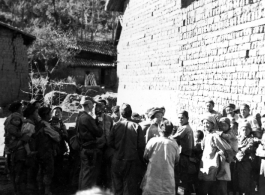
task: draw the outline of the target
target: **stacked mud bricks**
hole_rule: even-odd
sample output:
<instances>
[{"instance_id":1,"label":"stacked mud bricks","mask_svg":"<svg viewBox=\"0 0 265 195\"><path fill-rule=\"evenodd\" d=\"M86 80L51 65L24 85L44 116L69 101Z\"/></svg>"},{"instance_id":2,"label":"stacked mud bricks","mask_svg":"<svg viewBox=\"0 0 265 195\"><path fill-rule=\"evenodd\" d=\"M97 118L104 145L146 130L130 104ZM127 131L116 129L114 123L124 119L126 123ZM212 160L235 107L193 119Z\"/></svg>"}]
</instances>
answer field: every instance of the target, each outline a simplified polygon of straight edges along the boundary
<instances>
[{"instance_id":1,"label":"stacked mud bricks","mask_svg":"<svg viewBox=\"0 0 265 195\"><path fill-rule=\"evenodd\" d=\"M212 99L216 102L215 110L222 111L224 105L231 103L238 105L242 103L248 103L251 107L253 113L265 113L265 40L265 1L257 0L201 0L195 1L185 8L181 8L181 0L154 0L150 1L130 0L123 17L122 31L118 47L118 61L119 91L118 103L129 102L135 111L142 113L151 106L166 106L166 117L176 123L177 117L177 112L183 109L189 111L192 124L198 124L201 115L204 111L204 99Z\"/></svg>"},{"instance_id":2,"label":"stacked mud bricks","mask_svg":"<svg viewBox=\"0 0 265 195\"><path fill-rule=\"evenodd\" d=\"M14 35L14 31L0 27L0 107L5 106L15 100L26 98L28 96L22 91L29 91L28 88L29 84L28 83L28 71L29 71L27 55L27 47L23 44L23 39L20 34Z\"/></svg>"}]
</instances>

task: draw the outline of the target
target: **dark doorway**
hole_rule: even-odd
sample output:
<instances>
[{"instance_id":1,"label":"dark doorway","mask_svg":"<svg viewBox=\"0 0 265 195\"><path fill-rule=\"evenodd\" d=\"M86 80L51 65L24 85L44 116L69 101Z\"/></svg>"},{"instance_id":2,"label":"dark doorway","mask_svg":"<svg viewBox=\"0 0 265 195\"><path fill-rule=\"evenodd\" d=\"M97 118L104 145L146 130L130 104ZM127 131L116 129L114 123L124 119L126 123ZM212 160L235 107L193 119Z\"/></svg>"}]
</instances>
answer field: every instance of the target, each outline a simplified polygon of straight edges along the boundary
<instances>
[{"instance_id":1,"label":"dark doorway","mask_svg":"<svg viewBox=\"0 0 265 195\"><path fill-rule=\"evenodd\" d=\"M101 69L101 84L104 85L105 85L105 69Z\"/></svg>"}]
</instances>

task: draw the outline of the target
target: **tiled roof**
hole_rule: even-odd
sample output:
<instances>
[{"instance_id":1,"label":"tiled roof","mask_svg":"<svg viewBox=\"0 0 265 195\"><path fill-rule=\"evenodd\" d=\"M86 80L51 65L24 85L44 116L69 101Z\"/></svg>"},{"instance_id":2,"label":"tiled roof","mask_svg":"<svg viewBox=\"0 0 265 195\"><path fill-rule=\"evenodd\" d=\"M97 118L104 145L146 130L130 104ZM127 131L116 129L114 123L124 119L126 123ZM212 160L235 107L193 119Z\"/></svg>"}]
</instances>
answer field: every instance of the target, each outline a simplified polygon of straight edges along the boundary
<instances>
[{"instance_id":1,"label":"tiled roof","mask_svg":"<svg viewBox=\"0 0 265 195\"><path fill-rule=\"evenodd\" d=\"M25 41L26 45L28 45L32 43L36 38L36 37L24 31L22 31L22 30L8 24L0 21L0 27L8 28L10 30L20 33Z\"/></svg>"},{"instance_id":2,"label":"tiled roof","mask_svg":"<svg viewBox=\"0 0 265 195\"><path fill-rule=\"evenodd\" d=\"M79 58L73 58L69 60L68 59L67 63L69 67L115 67L116 65L116 63L104 62L100 61L90 60Z\"/></svg>"},{"instance_id":3,"label":"tiled roof","mask_svg":"<svg viewBox=\"0 0 265 195\"><path fill-rule=\"evenodd\" d=\"M112 56L116 56L117 55L117 51L116 46L108 42L89 42L87 41L83 42L79 41L77 44L77 48L73 46L70 47L78 49L82 51L86 51L96 53Z\"/></svg>"}]
</instances>

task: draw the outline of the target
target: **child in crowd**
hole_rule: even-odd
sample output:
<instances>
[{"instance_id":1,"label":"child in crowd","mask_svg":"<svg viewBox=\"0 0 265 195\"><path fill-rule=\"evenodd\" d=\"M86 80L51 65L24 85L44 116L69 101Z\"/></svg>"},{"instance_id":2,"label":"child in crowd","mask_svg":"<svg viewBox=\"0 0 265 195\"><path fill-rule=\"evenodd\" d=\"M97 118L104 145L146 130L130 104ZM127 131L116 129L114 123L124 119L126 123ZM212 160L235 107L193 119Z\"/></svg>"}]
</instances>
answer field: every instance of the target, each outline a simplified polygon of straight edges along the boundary
<instances>
[{"instance_id":1,"label":"child in crowd","mask_svg":"<svg viewBox=\"0 0 265 195\"><path fill-rule=\"evenodd\" d=\"M235 176L234 181L238 189L239 193L246 193L248 194L253 191L252 187L255 186L252 184L253 180L253 175L252 171L253 167L253 161L255 157L255 153L254 140L251 134L252 129L250 123L246 122L245 123L241 123L239 132L238 143L238 154L237 152L236 157Z\"/></svg>"},{"instance_id":2,"label":"child in crowd","mask_svg":"<svg viewBox=\"0 0 265 195\"><path fill-rule=\"evenodd\" d=\"M238 143L236 135L235 135L233 130L231 129L230 120L230 119L226 117L222 117L219 121L219 134L221 138L222 138L229 143L233 150L233 154L231 154L230 159L231 162L233 158L234 156L238 151ZM235 125L234 124L231 126L235 128Z\"/></svg>"},{"instance_id":3,"label":"child in crowd","mask_svg":"<svg viewBox=\"0 0 265 195\"><path fill-rule=\"evenodd\" d=\"M10 151L14 151L18 149L23 145L27 153L27 155L31 155L35 153L36 152L31 152L30 148L28 143L26 143L22 142L19 138L23 136L25 134L31 134L28 136L30 136L35 132L28 132L28 130L24 128L22 115L17 114L13 114L11 117L9 124L6 127L6 142Z\"/></svg>"},{"instance_id":4,"label":"child in crowd","mask_svg":"<svg viewBox=\"0 0 265 195\"><path fill-rule=\"evenodd\" d=\"M198 177L200 167L200 163L202 156L203 153L202 144L204 138L204 134L203 131L199 130L197 130L194 135L194 147L193 152L195 159L196 170L197 170L195 178L194 176L194 181L193 181L196 193L197 194L199 194L199 187L200 189Z\"/></svg>"},{"instance_id":5,"label":"child in crowd","mask_svg":"<svg viewBox=\"0 0 265 195\"><path fill-rule=\"evenodd\" d=\"M204 136L204 135L203 131L199 130L198 129L195 133L194 140L195 141L194 148L194 154L197 159L201 159L203 151L202 148L202 143Z\"/></svg>"}]
</instances>

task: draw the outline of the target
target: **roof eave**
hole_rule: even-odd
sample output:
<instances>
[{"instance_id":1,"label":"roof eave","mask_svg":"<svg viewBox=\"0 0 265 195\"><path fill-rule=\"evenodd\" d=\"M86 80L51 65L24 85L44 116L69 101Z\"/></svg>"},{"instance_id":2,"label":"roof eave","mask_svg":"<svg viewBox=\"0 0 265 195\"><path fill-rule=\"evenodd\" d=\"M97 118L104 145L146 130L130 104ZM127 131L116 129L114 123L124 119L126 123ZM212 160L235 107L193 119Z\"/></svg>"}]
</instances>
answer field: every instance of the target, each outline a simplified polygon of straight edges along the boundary
<instances>
[{"instance_id":1,"label":"roof eave","mask_svg":"<svg viewBox=\"0 0 265 195\"><path fill-rule=\"evenodd\" d=\"M35 42L36 38L36 37L19 29L17 28L2 22L0 22L0 26L1 26L17 33L21 34L23 38L24 42L25 45L28 46L32 44L34 40Z\"/></svg>"},{"instance_id":2,"label":"roof eave","mask_svg":"<svg viewBox=\"0 0 265 195\"><path fill-rule=\"evenodd\" d=\"M107 0L106 4L105 5L105 11L111 11L120 12L124 12L124 4L125 0Z\"/></svg>"}]
</instances>

